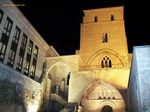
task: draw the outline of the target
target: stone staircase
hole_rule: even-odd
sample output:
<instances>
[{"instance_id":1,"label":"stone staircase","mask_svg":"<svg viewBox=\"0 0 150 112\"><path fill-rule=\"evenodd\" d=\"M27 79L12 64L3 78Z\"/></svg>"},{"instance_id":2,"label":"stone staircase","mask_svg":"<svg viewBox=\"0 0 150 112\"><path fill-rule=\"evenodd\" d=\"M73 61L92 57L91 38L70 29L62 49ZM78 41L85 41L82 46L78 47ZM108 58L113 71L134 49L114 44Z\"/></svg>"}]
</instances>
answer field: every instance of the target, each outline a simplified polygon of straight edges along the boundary
<instances>
[{"instance_id":1,"label":"stone staircase","mask_svg":"<svg viewBox=\"0 0 150 112\"><path fill-rule=\"evenodd\" d=\"M62 105L66 105L67 104L67 100L66 102L63 98L56 94L51 94L51 98L50 99L58 102L62 104Z\"/></svg>"},{"instance_id":2,"label":"stone staircase","mask_svg":"<svg viewBox=\"0 0 150 112\"><path fill-rule=\"evenodd\" d=\"M77 110L77 103L67 103L67 104L64 109L61 110L61 112L77 112L78 108Z\"/></svg>"}]
</instances>

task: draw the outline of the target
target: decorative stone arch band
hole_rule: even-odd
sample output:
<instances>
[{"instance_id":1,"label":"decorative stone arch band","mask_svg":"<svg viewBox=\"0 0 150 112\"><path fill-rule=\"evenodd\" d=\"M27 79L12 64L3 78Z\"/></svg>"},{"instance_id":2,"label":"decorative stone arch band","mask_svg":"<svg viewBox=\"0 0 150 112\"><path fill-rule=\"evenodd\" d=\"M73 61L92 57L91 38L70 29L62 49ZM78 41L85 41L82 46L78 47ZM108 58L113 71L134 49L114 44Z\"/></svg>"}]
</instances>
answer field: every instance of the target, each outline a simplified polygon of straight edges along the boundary
<instances>
[{"instance_id":1,"label":"decorative stone arch band","mask_svg":"<svg viewBox=\"0 0 150 112\"><path fill-rule=\"evenodd\" d=\"M112 107L112 112L125 112L125 103L123 98L119 91L113 86L112 85L105 82L101 80L97 81L88 86L87 88L82 95L79 101L78 106L80 110L79 112L106 112L101 110L106 106L110 107L111 109Z\"/></svg>"},{"instance_id":2,"label":"decorative stone arch band","mask_svg":"<svg viewBox=\"0 0 150 112\"><path fill-rule=\"evenodd\" d=\"M100 55L105 53L113 55L119 60L123 67L124 65L125 67L124 63L125 65L124 59L122 59L121 55L118 53L112 50L107 48L106 50L106 48L101 50L100 50L94 53L90 58L87 63L87 66L89 66L95 58L96 58Z\"/></svg>"}]
</instances>

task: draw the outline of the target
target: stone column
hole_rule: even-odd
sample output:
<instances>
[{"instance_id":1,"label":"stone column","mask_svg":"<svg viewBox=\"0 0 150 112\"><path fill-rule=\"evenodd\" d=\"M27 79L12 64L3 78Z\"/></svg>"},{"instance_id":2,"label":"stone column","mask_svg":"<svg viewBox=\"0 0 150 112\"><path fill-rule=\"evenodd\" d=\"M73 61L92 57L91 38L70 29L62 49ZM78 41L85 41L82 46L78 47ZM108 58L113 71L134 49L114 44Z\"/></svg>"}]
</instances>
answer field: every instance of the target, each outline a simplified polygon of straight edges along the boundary
<instances>
[{"instance_id":1,"label":"stone column","mask_svg":"<svg viewBox=\"0 0 150 112\"><path fill-rule=\"evenodd\" d=\"M59 92L59 85L56 85L56 93L58 96Z\"/></svg>"},{"instance_id":2,"label":"stone column","mask_svg":"<svg viewBox=\"0 0 150 112\"><path fill-rule=\"evenodd\" d=\"M44 100L46 101L44 101L46 105L48 111L49 109L49 104L51 93L50 89L51 91L51 80L50 79L46 79L46 82L45 87L46 85L45 90L45 96Z\"/></svg>"},{"instance_id":3,"label":"stone column","mask_svg":"<svg viewBox=\"0 0 150 112\"><path fill-rule=\"evenodd\" d=\"M63 93L65 90L65 82L66 81L62 80L60 85L60 89Z\"/></svg>"}]
</instances>

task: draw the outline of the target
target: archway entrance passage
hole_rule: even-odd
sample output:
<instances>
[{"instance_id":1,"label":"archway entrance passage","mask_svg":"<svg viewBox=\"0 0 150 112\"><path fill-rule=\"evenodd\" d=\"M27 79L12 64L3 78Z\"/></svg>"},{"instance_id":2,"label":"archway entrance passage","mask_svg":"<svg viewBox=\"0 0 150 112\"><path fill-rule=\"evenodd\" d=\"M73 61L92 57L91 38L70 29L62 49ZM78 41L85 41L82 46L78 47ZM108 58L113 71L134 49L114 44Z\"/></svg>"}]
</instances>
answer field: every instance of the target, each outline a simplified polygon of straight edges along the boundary
<instances>
[{"instance_id":1,"label":"archway entrance passage","mask_svg":"<svg viewBox=\"0 0 150 112\"><path fill-rule=\"evenodd\" d=\"M113 112L113 110L111 106L107 105L102 108L102 112Z\"/></svg>"},{"instance_id":2,"label":"archway entrance passage","mask_svg":"<svg viewBox=\"0 0 150 112\"><path fill-rule=\"evenodd\" d=\"M61 62L58 62L54 64L49 68L48 75L48 76L51 80L51 93L53 94L57 94L57 95L62 97L63 98L67 101L68 99L68 91L69 81L71 73L68 67L65 63Z\"/></svg>"}]
</instances>

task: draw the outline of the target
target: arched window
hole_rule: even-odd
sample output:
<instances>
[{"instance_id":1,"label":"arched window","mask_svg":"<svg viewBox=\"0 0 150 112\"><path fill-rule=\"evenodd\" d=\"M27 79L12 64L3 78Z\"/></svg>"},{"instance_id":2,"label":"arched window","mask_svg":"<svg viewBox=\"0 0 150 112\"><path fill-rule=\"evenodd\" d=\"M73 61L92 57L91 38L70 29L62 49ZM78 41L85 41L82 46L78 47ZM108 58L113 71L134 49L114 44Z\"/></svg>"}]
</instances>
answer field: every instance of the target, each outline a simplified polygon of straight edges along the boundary
<instances>
[{"instance_id":1,"label":"arched window","mask_svg":"<svg viewBox=\"0 0 150 112\"><path fill-rule=\"evenodd\" d=\"M104 56L101 62L101 68L111 68L112 67L112 63L110 58L108 56Z\"/></svg>"}]
</instances>

